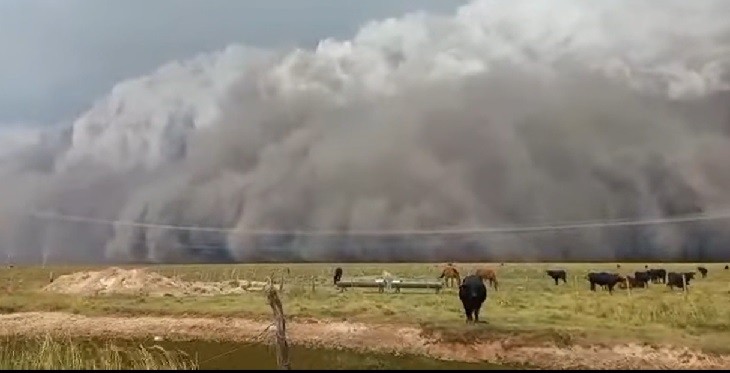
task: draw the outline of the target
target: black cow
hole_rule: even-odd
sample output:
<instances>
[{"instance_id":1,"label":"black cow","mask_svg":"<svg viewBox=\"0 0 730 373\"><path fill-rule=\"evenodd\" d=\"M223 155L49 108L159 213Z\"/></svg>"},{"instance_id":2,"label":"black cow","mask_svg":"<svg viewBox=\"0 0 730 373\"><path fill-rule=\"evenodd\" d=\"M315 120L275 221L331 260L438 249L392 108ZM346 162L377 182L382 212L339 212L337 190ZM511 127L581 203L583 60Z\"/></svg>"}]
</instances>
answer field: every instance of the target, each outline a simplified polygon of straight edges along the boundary
<instances>
[{"instance_id":1,"label":"black cow","mask_svg":"<svg viewBox=\"0 0 730 373\"><path fill-rule=\"evenodd\" d=\"M694 279L695 272L685 272L681 273L671 272L667 276L667 285L673 290L674 287L684 288L684 283L688 286L690 285L690 280ZM684 276L684 282L682 281Z\"/></svg>"},{"instance_id":2,"label":"black cow","mask_svg":"<svg viewBox=\"0 0 730 373\"><path fill-rule=\"evenodd\" d=\"M487 297L487 289L481 277L476 275L469 275L464 278L459 289L459 299L461 300L466 316L467 322L479 322L479 310Z\"/></svg>"},{"instance_id":3,"label":"black cow","mask_svg":"<svg viewBox=\"0 0 730 373\"><path fill-rule=\"evenodd\" d=\"M619 287L623 289L627 288L627 283L630 288L646 288L647 286L647 282L639 280L634 277L628 276L626 276L626 282L619 283Z\"/></svg>"},{"instance_id":4,"label":"black cow","mask_svg":"<svg viewBox=\"0 0 730 373\"><path fill-rule=\"evenodd\" d=\"M555 285L559 285L559 280L562 279L564 283L567 283L566 275L566 271L561 269L562 270L547 270L546 272L549 277L553 278L554 282L555 280Z\"/></svg>"},{"instance_id":5,"label":"black cow","mask_svg":"<svg viewBox=\"0 0 730 373\"><path fill-rule=\"evenodd\" d=\"M335 286L341 279L343 272L342 268L338 267L335 270L334 277L333 279L334 281Z\"/></svg>"},{"instance_id":6,"label":"black cow","mask_svg":"<svg viewBox=\"0 0 730 373\"><path fill-rule=\"evenodd\" d=\"M595 286L599 285L608 289L609 293L612 293L614 287L619 283L626 281L623 277L617 274L604 272L598 273L588 273L587 278L590 283L590 287L591 291L595 291Z\"/></svg>"},{"instance_id":7,"label":"black cow","mask_svg":"<svg viewBox=\"0 0 730 373\"><path fill-rule=\"evenodd\" d=\"M651 278L651 281L655 283L666 283L666 270L664 269L649 269L648 272Z\"/></svg>"},{"instance_id":8,"label":"black cow","mask_svg":"<svg viewBox=\"0 0 730 373\"><path fill-rule=\"evenodd\" d=\"M730 269L730 265L726 265L724 268L725 270L729 270Z\"/></svg>"},{"instance_id":9,"label":"black cow","mask_svg":"<svg viewBox=\"0 0 730 373\"><path fill-rule=\"evenodd\" d=\"M706 278L707 276L708 271L705 267L699 266L698 265L697 269L700 273L702 277L702 278Z\"/></svg>"},{"instance_id":10,"label":"black cow","mask_svg":"<svg viewBox=\"0 0 730 373\"><path fill-rule=\"evenodd\" d=\"M648 285L652 278L650 273L648 272L650 271L636 271L635 274L634 278L636 282L641 282L645 284L646 285Z\"/></svg>"}]
</instances>

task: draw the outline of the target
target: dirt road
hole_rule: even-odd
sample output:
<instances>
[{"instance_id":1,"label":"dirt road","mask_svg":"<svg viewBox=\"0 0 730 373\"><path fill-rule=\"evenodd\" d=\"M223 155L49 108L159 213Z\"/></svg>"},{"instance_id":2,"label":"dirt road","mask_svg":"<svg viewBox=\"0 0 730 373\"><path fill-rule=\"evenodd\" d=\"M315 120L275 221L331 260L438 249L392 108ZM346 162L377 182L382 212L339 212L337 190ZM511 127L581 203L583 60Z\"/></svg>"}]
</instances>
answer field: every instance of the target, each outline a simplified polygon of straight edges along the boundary
<instances>
[{"instance_id":1,"label":"dirt road","mask_svg":"<svg viewBox=\"0 0 730 373\"><path fill-rule=\"evenodd\" d=\"M485 361L504 364L528 364L541 368L564 369L579 368L602 369L699 369L730 368L730 357L718 357L692 351L665 347L657 348L635 345L619 345L611 347L584 346L559 347L552 345L536 345L514 340L496 340L465 344L440 341L438 334L426 333L417 327L309 320L288 323L288 337L293 344L334 348L346 348L362 351L395 352L423 355L445 360L474 361ZM0 315L0 336L36 336L46 334L77 337L148 338L159 336L169 339L191 339L237 341L248 341L265 336L268 322L231 318L130 317L90 317L56 312L30 312Z\"/></svg>"}]
</instances>

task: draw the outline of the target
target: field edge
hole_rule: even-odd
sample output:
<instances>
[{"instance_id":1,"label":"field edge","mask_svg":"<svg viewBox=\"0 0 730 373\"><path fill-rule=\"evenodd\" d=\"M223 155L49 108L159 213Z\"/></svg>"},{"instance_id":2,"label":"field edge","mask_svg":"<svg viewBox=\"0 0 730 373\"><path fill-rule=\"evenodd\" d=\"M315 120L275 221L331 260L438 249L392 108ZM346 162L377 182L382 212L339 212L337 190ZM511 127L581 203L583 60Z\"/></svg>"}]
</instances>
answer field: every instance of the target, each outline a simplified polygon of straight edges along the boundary
<instances>
[{"instance_id":1,"label":"field edge","mask_svg":"<svg viewBox=\"0 0 730 373\"><path fill-rule=\"evenodd\" d=\"M437 327L368 323L312 319L304 320L287 320L287 331L290 344L338 350L347 349L353 351L419 355L442 360L470 362L482 362L515 366L525 365L545 369L713 369L730 367L730 355L711 354L683 347L664 345L660 346L635 343L593 344L582 341L561 342L524 333L483 333L485 326L465 326L449 330ZM20 312L0 315L0 336L7 337L49 335L76 338L111 338L132 339L161 337L172 340L205 340L250 343L269 343L264 334L270 324L266 321L231 317L87 316L61 312ZM452 334L461 334L468 327L481 337L467 341L454 339Z\"/></svg>"}]
</instances>

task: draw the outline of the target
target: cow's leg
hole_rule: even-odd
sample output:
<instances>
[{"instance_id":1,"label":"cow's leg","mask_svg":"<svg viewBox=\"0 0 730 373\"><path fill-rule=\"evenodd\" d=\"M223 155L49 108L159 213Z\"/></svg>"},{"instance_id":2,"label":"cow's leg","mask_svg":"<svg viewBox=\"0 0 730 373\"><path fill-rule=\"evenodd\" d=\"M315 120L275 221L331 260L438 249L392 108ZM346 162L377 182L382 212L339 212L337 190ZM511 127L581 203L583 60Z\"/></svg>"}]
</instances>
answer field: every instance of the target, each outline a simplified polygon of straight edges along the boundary
<instances>
[{"instance_id":1,"label":"cow's leg","mask_svg":"<svg viewBox=\"0 0 730 373\"><path fill-rule=\"evenodd\" d=\"M480 307L482 306L479 306L474 309L474 322L477 323L479 322L479 315Z\"/></svg>"},{"instance_id":2,"label":"cow's leg","mask_svg":"<svg viewBox=\"0 0 730 373\"><path fill-rule=\"evenodd\" d=\"M557 286L559 282L558 283L559 279L556 277L554 279L556 287Z\"/></svg>"},{"instance_id":3,"label":"cow's leg","mask_svg":"<svg viewBox=\"0 0 730 373\"><path fill-rule=\"evenodd\" d=\"M596 291L595 283L593 282L591 282L590 285L590 290L592 291Z\"/></svg>"},{"instance_id":4,"label":"cow's leg","mask_svg":"<svg viewBox=\"0 0 730 373\"><path fill-rule=\"evenodd\" d=\"M466 322L468 323L472 321L472 311L470 307L464 306L464 308L466 316Z\"/></svg>"},{"instance_id":5,"label":"cow's leg","mask_svg":"<svg viewBox=\"0 0 730 373\"><path fill-rule=\"evenodd\" d=\"M608 284L607 287L610 294L612 294L613 289L615 284Z\"/></svg>"},{"instance_id":6,"label":"cow's leg","mask_svg":"<svg viewBox=\"0 0 730 373\"><path fill-rule=\"evenodd\" d=\"M567 282L566 277L562 277L563 282L567 284Z\"/></svg>"}]
</instances>

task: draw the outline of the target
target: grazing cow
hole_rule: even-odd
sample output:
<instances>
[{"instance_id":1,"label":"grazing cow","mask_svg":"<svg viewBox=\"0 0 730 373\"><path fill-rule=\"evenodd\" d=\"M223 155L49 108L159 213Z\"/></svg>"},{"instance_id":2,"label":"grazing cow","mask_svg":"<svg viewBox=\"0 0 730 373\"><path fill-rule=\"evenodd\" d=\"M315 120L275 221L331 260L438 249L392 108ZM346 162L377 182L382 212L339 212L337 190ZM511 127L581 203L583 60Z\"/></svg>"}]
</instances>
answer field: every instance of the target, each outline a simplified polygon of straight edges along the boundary
<instances>
[{"instance_id":1,"label":"grazing cow","mask_svg":"<svg viewBox=\"0 0 730 373\"><path fill-rule=\"evenodd\" d=\"M666 283L666 270L664 269L649 269L648 271L650 276L653 283Z\"/></svg>"},{"instance_id":2,"label":"grazing cow","mask_svg":"<svg viewBox=\"0 0 730 373\"><path fill-rule=\"evenodd\" d=\"M453 265L449 264L443 270L439 279L445 278L447 286L451 287L455 281L456 284L460 284L460 275L457 269Z\"/></svg>"},{"instance_id":3,"label":"grazing cow","mask_svg":"<svg viewBox=\"0 0 730 373\"><path fill-rule=\"evenodd\" d=\"M335 285L341 280L343 272L342 268L338 267L335 270L334 276L333 280Z\"/></svg>"},{"instance_id":4,"label":"grazing cow","mask_svg":"<svg viewBox=\"0 0 730 373\"><path fill-rule=\"evenodd\" d=\"M459 299L461 300L466 316L466 322L479 322L479 310L487 297L487 289L482 278L477 275L467 275L464 279L459 288Z\"/></svg>"},{"instance_id":5,"label":"grazing cow","mask_svg":"<svg viewBox=\"0 0 730 373\"><path fill-rule=\"evenodd\" d=\"M562 270L547 270L546 272L548 276L552 278L555 282L556 287L559 283L559 280L562 279L564 283L567 283L566 275L566 271L561 269Z\"/></svg>"},{"instance_id":6,"label":"grazing cow","mask_svg":"<svg viewBox=\"0 0 730 373\"><path fill-rule=\"evenodd\" d=\"M697 269L700 273L702 277L702 278L706 278L707 276L708 271L705 267L699 266L698 265Z\"/></svg>"},{"instance_id":7,"label":"grazing cow","mask_svg":"<svg viewBox=\"0 0 730 373\"><path fill-rule=\"evenodd\" d=\"M619 264L617 264L617 269L620 269L621 267L621 265Z\"/></svg>"},{"instance_id":8,"label":"grazing cow","mask_svg":"<svg viewBox=\"0 0 730 373\"><path fill-rule=\"evenodd\" d=\"M495 271L491 269L487 268L481 268L476 270L475 274L485 280L489 281L489 285L493 287L495 291L498 290L498 283Z\"/></svg>"},{"instance_id":9,"label":"grazing cow","mask_svg":"<svg viewBox=\"0 0 730 373\"><path fill-rule=\"evenodd\" d=\"M728 266L727 264L724 268L725 270L729 270L730 268L729 264Z\"/></svg>"},{"instance_id":10,"label":"grazing cow","mask_svg":"<svg viewBox=\"0 0 730 373\"><path fill-rule=\"evenodd\" d=\"M690 280L694 279L695 272L685 272L681 273L671 272L667 276L667 285L673 290L674 287L684 288L684 283L688 286L690 285ZM684 281L682 280L684 276Z\"/></svg>"},{"instance_id":11,"label":"grazing cow","mask_svg":"<svg viewBox=\"0 0 730 373\"><path fill-rule=\"evenodd\" d=\"M646 285L648 285L651 280L651 275L649 271L645 271L641 272L642 271L640 271L635 272L634 280L642 282ZM644 287L646 286L642 286L640 287Z\"/></svg>"},{"instance_id":12,"label":"grazing cow","mask_svg":"<svg viewBox=\"0 0 730 373\"><path fill-rule=\"evenodd\" d=\"M617 284L626 281L623 277L617 274L603 272L597 273L592 272L586 276L590 284L590 290L595 292L595 286L598 285L604 287L612 294L613 289Z\"/></svg>"}]
</instances>

